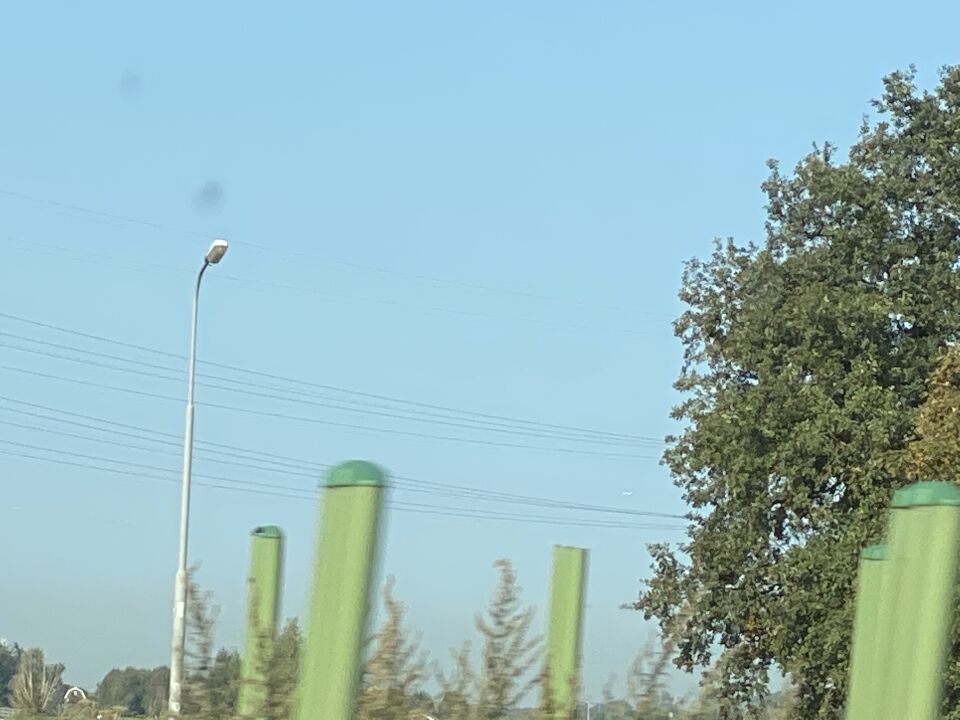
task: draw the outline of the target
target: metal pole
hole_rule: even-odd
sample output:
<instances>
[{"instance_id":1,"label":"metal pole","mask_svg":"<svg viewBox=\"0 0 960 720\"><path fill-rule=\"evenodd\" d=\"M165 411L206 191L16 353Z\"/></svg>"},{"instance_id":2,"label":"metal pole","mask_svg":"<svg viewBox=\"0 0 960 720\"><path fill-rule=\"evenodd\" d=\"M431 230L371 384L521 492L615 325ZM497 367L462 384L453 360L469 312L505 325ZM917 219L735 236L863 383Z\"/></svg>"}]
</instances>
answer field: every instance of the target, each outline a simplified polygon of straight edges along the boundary
<instances>
[{"instance_id":1,"label":"metal pole","mask_svg":"<svg viewBox=\"0 0 960 720\"><path fill-rule=\"evenodd\" d=\"M907 556L909 563L904 569L903 578L907 586L913 589L898 621L909 618L910 637L894 648L901 651L901 668L910 680L902 685L904 691L903 714L889 714L890 718L909 718L917 720L933 720L939 717L954 614L955 582L960 544L960 490L951 482L921 482L903 488L895 495L894 504L899 511L901 507L914 531L908 534L914 544Z\"/></svg>"},{"instance_id":2,"label":"metal pole","mask_svg":"<svg viewBox=\"0 0 960 720\"><path fill-rule=\"evenodd\" d=\"M351 461L334 467L327 476L306 632L300 654L300 675L294 720L351 720L354 716L354 708L361 672L362 653L370 610L373 577L379 554L381 520L386 481L386 474L378 466L362 461Z\"/></svg>"},{"instance_id":3,"label":"metal pole","mask_svg":"<svg viewBox=\"0 0 960 720\"><path fill-rule=\"evenodd\" d=\"M879 665L888 660L877 655L881 635L890 632L890 628L881 622L880 610L882 603L882 592L885 586L884 575L889 572L890 563L886 560L886 548L882 545L871 545L861 552L857 579L846 720L875 720L882 715L882 707L878 702L883 689L878 683L880 676Z\"/></svg>"},{"instance_id":4,"label":"metal pole","mask_svg":"<svg viewBox=\"0 0 960 720\"><path fill-rule=\"evenodd\" d=\"M265 673L277 631L282 579L283 553L283 534L277 526L260 526L252 532L247 583L248 600L244 650L241 660L241 684L239 690L237 707L239 716L245 720L264 717L266 694L266 680Z\"/></svg>"},{"instance_id":5,"label":"metal pole","mask_svg":"<svg viewBox=\"0 0 960 720\"><path fill-rule=\"evenodd\" d=\"M898 496L902 497L903 488L895 493L889 518L884 545L885 564L880 580L880 592L876 608L878 628L874 653L878 661L875 667L876 676L873 682L879 692L866 707L867 713L860 716L874 720L898 717L899 705L905 694L899 689L904 673L898 644L901 626L909 626L913 618L903 610L910 605L908 598L912 590L904 584L903 572L909 550L913 544L908 537L914 532L908 520L906 509L899 507ZM850 720L858 720L853 715Z\"/></svg>"},{"instance_id":6,"label":"metal pole","mask_svg":"<svg viewBox=\"0 0 960 720\"><path fill-rule=\"evenodd\" d=\"M555 546L553 554L553 571L551 579L547 639L548 692L556 709L556 718L573 718L577 707L578 693L580 689L580 660L582 640L583 612L586 588L588 551L581 548Z\"/></svg>"},{"instance_id":7,"label":"metal pole","mask_svg":"<svg viewBox=\"0 0 960 720\"><path fill-rule=\"evenodd\" d=\"M187 568L187 551L194 420L194 395L199 295L202 277L210 262L206 258L197 278L193 302L187 400L183 452L178 563L175 581L168 709L170 717L178 717L181 712L182 689L184 672L184 654L186 634Z\"/></svg>"}]
</instances>

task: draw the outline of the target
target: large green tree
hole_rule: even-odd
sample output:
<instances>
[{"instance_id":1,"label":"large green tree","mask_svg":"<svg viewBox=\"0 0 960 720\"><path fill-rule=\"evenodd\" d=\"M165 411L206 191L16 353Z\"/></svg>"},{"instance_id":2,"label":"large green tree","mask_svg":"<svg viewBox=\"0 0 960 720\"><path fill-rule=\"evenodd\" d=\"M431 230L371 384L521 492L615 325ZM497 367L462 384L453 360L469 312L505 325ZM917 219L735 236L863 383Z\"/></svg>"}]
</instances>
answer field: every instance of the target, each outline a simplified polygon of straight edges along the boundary
<instances>
[{"instance_id":1,"label":"large green tree","mask_svg":"<svg viewBox=\"0 0 960 720\"><path fill-rule=\"evenodd\" d=\"M787 174L774 163L764 188L767 198L766 240L757 246L720 242L710 258L686 265L680 297L689 306L674 326L684 348L684 364L676 386L685 396L673 414L686 428L670 444L664 458L691 509L688 540L679 547L652 546L654 574L642 591L636 607L668 627L686 602L692 607L678 631L678 664L689 669L710 664L719 652L719 698L727 718L760 713L771 666L789 672L796 684L795 717L839 717L845 694L854 578L859 548L881 536L891 492L906 481L904 450L913 436L917 409L926 395L926 381L946 343L956 338L960 312L960 68L946 68L933 92L917 91L912 71L891 74L847 157L840 159L831 145L815 149Z\"/></svg>"}]
</instances>

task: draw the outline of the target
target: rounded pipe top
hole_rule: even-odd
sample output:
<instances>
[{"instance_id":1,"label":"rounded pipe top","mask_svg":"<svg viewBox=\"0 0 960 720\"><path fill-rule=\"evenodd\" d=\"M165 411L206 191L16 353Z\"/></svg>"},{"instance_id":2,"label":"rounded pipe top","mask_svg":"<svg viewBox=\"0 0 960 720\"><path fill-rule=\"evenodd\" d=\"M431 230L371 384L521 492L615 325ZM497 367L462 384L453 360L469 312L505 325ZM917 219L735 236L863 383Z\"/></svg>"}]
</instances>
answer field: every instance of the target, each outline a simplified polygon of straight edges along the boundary
<instances>
[{"instance_id":1,"label":"rounded pipe top","mask_svg":"<svg viewBox=\"0 0 960 720\"><path fill-rule=\"evenodd\" d=\"M251 536L274 539L278 539L282 538L282 531L278 526L272 525L268 525L264 526L260 526L253 529Z\"/></svg>"},{"instance_id":2,"label":"rounded pipe top","mask_svg":"<svg viewBox=\"0 0 960 720\"><path fill-rule=\"evenodd\" d=\"M860 557L865 560L886 560L886 547L882 544L869 545L860 552Z\"/></svg>"},{"instance_id":3,"label":"rounded pipe top","mask_svg":"<svg viewBox=\"0 0 960 720\"><path fill-rule=\"evenodd\" d=\"M947 482L926 481L912 484L900 489L895 492L892 505L895 508L903 508L925 506L960 506L960 489L955 484Z\"/></svg>"},{"instance_id":4,"label":"rounded pipe top","mask_svg":"<svg viewBox=\"0 0 960 720\"><path fill-rule=\"evenodd\" d=\"M327 474L325 483L328 488L358 486L384 487L386 483L386 474L384 470L375 464L365 461L355 460L342 463L332 468Z\"/></svg>"}]
</instances>

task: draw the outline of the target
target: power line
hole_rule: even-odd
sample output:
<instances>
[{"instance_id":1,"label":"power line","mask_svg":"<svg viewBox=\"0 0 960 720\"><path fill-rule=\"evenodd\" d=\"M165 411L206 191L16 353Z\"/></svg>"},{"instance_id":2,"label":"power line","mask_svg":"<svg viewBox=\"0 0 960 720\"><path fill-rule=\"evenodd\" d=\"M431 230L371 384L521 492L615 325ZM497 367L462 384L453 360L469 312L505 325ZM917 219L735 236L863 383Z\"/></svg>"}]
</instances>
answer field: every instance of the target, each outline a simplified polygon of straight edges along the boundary
<instances>
[{"instance_id":1,"label":"power line","mask_svg":"<svg viewBox=\"0 0 960 720\"><path fill-rule=\"evenodd\" d=\"M498 287L474 282L464 281L405 271L324 257L308 252L278 248L247 240L230 240L236 244L265 252L299 260L306 259L318 262L324 267L337 266L350 270L399 277L432 284L484 292L497 295L505 295L570 306L576 306L620 313L639 314L667 318L668 316L646 310L558 297L526 290ZM160 223L94 209L78 205L30 195L0 188L0 194L19 200L43 204L93 217L97 217L190 237L213 239L211 235L199 231L183 229Z\"/></svg>"},{"instance_id":2,"label":"power line","mask_svg":"<svg viewBox=\"0 0 960 720\"><path fill-rule=\"evenodd\" d=\"M317 418L209 402L196 403L206 407L232 412L236 412L297 422L392 435L487 446L598 457L621 460L658 459L652 456L560 447L551 447L482 439L424 433L406 430L341 422ZM41 378L70 383L179 403L183 399L167 395L48 373L7 365L0 365L0 369Z\"/></svg>"},{"instance_id":3,"label":"power line","mask_svg":"<svg viewBox=\"0 0 960 720\"><path fill-rule=\"evenodd\" d=\"M0 424L13 427L65 437L134 450L176 457L177 453L169 450L148 447L101 438L92 437L60 430L22 423L0 420ZM296 476L314 479L318 477L317 473L275 468L236 461L206 457L206 451L201 451L200 455L205 461L219 464L223 464L263 472L270 472L290 476Z\"/></svg>"},{"instance_id":4,"label":"power line","mask_svg":"<svg viewBox=\"0 0 960 720\"><path fill-rule=\"evenodd\" d=\"M155 222L110 213L81 206L29 195L0 188L0 194L16 199L45 204L56 207L86 214L165 231L183 235L191 235L199 238L214 239L210 236L196 231L185 230Z\"/></svg>"},{"instance_id":5,"label":"power line","mask_svg":"<svg viewBox=\"0 0 960 720\"><path fill-rule=\"evenodd\" d=\"M296 292L322 297L333 302L353 301L366 302L420 312L430 315L448 315L495 320L502 322L519 322L563 330L594 333L598 331L621 334L632 337L646 337L650 332L614 327L600 327L595 324L581 324L548 320L538 318L458 309L445 305L434 306L411 303L381 297L335 293L312 287L272 281L257 277L242 277L219 271L216 277L230 282ZM117 258L106 254L42 243L20 240L20 244L112 262L118 262ZM160 270L190 274L191 270L152 263L147 264L126 261L117 266L129 269L148 269L152 271Z\"/></svg>"},{"instance_id":6,"label":"power line","mask_svg":"<svg viewBox=\"0 0 960 720\"><path fill-rule=\"evenodd\" d=\"M467 486L427 481L398 475L393 475L394 485L416 492L437 493L487 501L561 509L674 519L686 519L683 515L588 504L527 495L486 490ZM160 440L146 436L124 432L117 428L130 428L167 437L177 437L171 433L164 433L123 423L116 422L6 397L0 395L0 409L10 412L101 432L124 435L138 440L180 446L171 440ZM270 471L293 476L318 478L321 470L331 465L270 453L262 453L266 459L252 458L259 462L275 462L279 460L296 470L292 472L274 468ZM5 424L109 444L132 449L147 449L142 447L44 428L1 421ZM85 423L3 406L2 402L13 403L88 420L92 423ZM269 468L241 463L226 463L263 471ZM235 448L239 452L260 455L259 451L242 448ZM219 452L203 448L202 453L207 461L222 462L205 457L207 452ZM111 429L99 428L93 422L107 424ZM215 444L233 450L234 446ZM209 444L198 441L198 445Z\"/></svg>"},{"instance_id":7,"label":"power line","mask_svg":"<svg viewBox=\"0 0 960 720\"><path fill-rule=\"evenodd\" d=\"M349 399L333 398L334 402L309 400L299 396L285 397L246 388L264 388L275 392L326 398L330 397L309 391L297 391L219 376L223 382L239 384L239 389L201 380L197 384L218 390L293 403L421 423L545 439L624 447L632 447L636 445L617 439L604 439L552 431L537 432L523 427L487 421L460 422L456 419L439 419L447 416L419 411L401 411L404 414L375 409L380 406ZM55 359L174 382L182 382L182 371L166 366L139 361L108 353L103 353L4 332L0 332L0 336L12 337L36 344L150 368L155 368L179 374L172 376L67 356L8 343L0 343L1 348L48 357ZM418 412L425 416L410 415L411 412ZM360 407L344 406L343 402ZM199 374L203 378L211 376L204 374Z\"/></svg>"},{"instance_id":8,"label":"power line","mask_svg":"<svg viewBox=\"0 0 960 720\"><path fill-rule=\"evenodd\" d=\"M600 437L630 441L655 443L663 446L663 439L545 422L468 410L399 398L387 395L355 390L222 363L200 360L198 364L292 384L301 387L307 387L432 410L504 422ZM2 318L86 339L171 358L184 362L188 359L184 355L77 330L16 315L0 312ZM153 366L157 368L169 369L164 366Z\"/></svg>"},{"instance_id":9,"label":"power line","mask_svg":"<svg viewBox=\"0 0 960 720\"><path fill-rule=\"evenodd\" d=\"M568 519L539 515L528 515L499 512L489 512L468 508L452 507L400 501L389 501L388 507L399 510L450 517L514 521L527 523L606 528L635 529L680 530L681 526L662 524L646 524L573 518ZM130 473L120 469L88 462L79 462L55 457L51 458L23 452L8 451L0 448L0 454L27 459L119 474L129 478L177 484L176 478L145 474L141 471ZM249 487L241 487L198 481L197 485L226 491L245 492L259 495L311 501L315 498L311 495L277 492ZM38 451L77 457L82 459L148 469L152 467L117 460L0 440L1 443ZM223 479L228 482L243 482L238 480ZM152 469L164 471L163 467Z\"/></svg>"},{"instance_id":10,"label":"power line","mask_svg":"<svg viewBox=\"0 0 960 720\"><path fill-rule=\"evenodd\" d=\"M4 439L0 439L0 444L8 445L29 450L49 452L93 461L110 463L132 467L138 470L176 474L176 470L171 468L100 456L18 442ZM217 475L194 473L193 477L256 487L261 487L299 492L305 492L303 488L284 486L279 486L274 484L226 477Z\"/></svg>"},{"instance_id":11,"label":"power line","mask_svg":"<svg viewBox=\"0 0 960 720\"><path fill-rule=\"evenodd\" d=\"M637 529L678 530L684 527L676 524L648 523L623 523L615 521L591 520L587 519L583 520L577 519L569 520L544 516L507 513L490 513L473 509L449 508L426 504L395 501L388 503L388 506L414 512L413 508L434 508L435 513L450 517L469 517L483 519L515 520L519 522L528 523L555 524L588 527L630 528Z\"/></svg>"},{"instance_id":12,"label":"power line","mask_svg":"<svg viewBox=\"0 0 960 720\"><path fill-rule=\"evenodd\" d=\"M28 459L50 463L58 464L116 474L127 478L177 484L178 480L172 477L165 477L145 474L141 472L132 473L126 470L86 463L34 455L27 453L4 450L0 447L0 454L24 459ZM227 486L201 481L193 483L202 487L213 488L229 491L244 492L277 497L285 497L293 499L309 499L304 497L247 488Z\"/></svg>"},{"instance_id":13,"label":"power line","mask_svg":"<svg viewBox=\"0 0 960 720\"><path fill-rule=\"evenodd\" d=\"M6 402L56 413L70 417L78 418L109 426L109 430L90 424L14 408L0 408L10 412L37 418L132 438L182 448L182 439L180 435L143 427L126 423L121 423L93 416L20 400L0 395L0 403ZM196 440L195 444L205 453L233 456L253 455L255 461L272 462L278 465L291 467L295 469L302 468L319 472L331 466L282 455L205 440ZM151 434L171 439L163 440L149 437ZM140 431L140 434L125 432L124 428Z\"/></svg>"}]
</instances>

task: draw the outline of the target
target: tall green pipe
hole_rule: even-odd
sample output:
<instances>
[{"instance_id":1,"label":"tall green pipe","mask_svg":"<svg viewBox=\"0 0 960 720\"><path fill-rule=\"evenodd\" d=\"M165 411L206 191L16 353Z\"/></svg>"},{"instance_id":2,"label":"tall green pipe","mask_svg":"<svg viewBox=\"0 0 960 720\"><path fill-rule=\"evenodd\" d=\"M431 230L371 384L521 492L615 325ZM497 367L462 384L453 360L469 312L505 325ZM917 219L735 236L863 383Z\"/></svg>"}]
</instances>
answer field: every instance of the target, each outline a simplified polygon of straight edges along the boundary
<instances>
[{"instance_id":1,"label":"tall green pipe","mask_svg":"<svg viewBox=\"0 0 960 720\"><path fill-rule=\"evenodd\" d=\"M328 475L318 538L316 564L311 591L307 630L301 655L296 720L352 720L361 671L361 652L370 611L373 576L379 553L380 528L386 481L385 473L378 466L362 461L351 461L333 468Z\"/></svg>"},{"instance_id":2,"label":"tall green pipe","mask_svg":"<svg viewBox=\"0 0 960 720\"><path fill-rule=\"evenodd\" d=\"M912 530L905 509L897 507L894 500L888 523L885 546L886 563L880 579L880 594L877 607L878 632L875 650L878 661L874 686L879 689L867 707L872 708L875 712L866 716L879 719L888 717L888 713L897 711L903 699L902 685L908 682L897 647L910 637L909 630L900 635L899 630L906 630L910 619L903 612L909 591L904 585L903 573L913 544L908 540Z\"/></svg>"},{"instance_id":3,"label":"tall green pipe","mask_svg":"<svg viewBox=\"0 0 960 720\"><path fill-rule=\"evenodd\" d=\"M902 694L896 715L890 717L924 720L939 718L944 676L954 613L955 587L960 536L960 489L951 483L923 482L911 485L897 492L894 498L894 509L904 514L906 521L904 564L900 578L905 591L900 617L907 621L897 625L894 651L898 656L901 676L909 679L898 687Z\"/></svg>"},{"instance_id":4,"label":"tall green pipe","mask_svg":"<svg viewBox=\"0 0 960 720\"><path fill-rule=\"evenodd\" d=\"M244 652L241 661L241 683L238 699L238 712L242 718L261 718L266 693L264 672L269 661L268 653L277 631L282 581L283 549L283 534L277 526L262 526L254 529L251 534L250 558L247 582L247 614L245 626Z\"/></svg>"},{"instance_id":5,"label":"tall green pipe","mask_svg":"<svg viewBox=\"0 0 960 720\"><path fill-rule=\"evenodd\" d=\"M884 585L883 578L888 565L884 545L872 545L861 551L857 581L857 589L852 643L850 677L846 720L876 720L880 711L877 702L881 688L877 683L879 663L884 661L877 653L881 633L885 630L880 621L880 602Z\"/></svg>"},{"instance_id":6,"label":"tall green pipe","mask_svg":"<svg viewBox=\"0 0 960 720\"><path fill-rule=\"evenodd\" d=\"M576 708L578 699L580 662L582 640L583 612L586 584L588 550L564 546L555 546L553 553L553 569L550 589L549 614L547 638L547 670L548 690L559 718L571 718Z\"/></svg>"}]
</instances>

